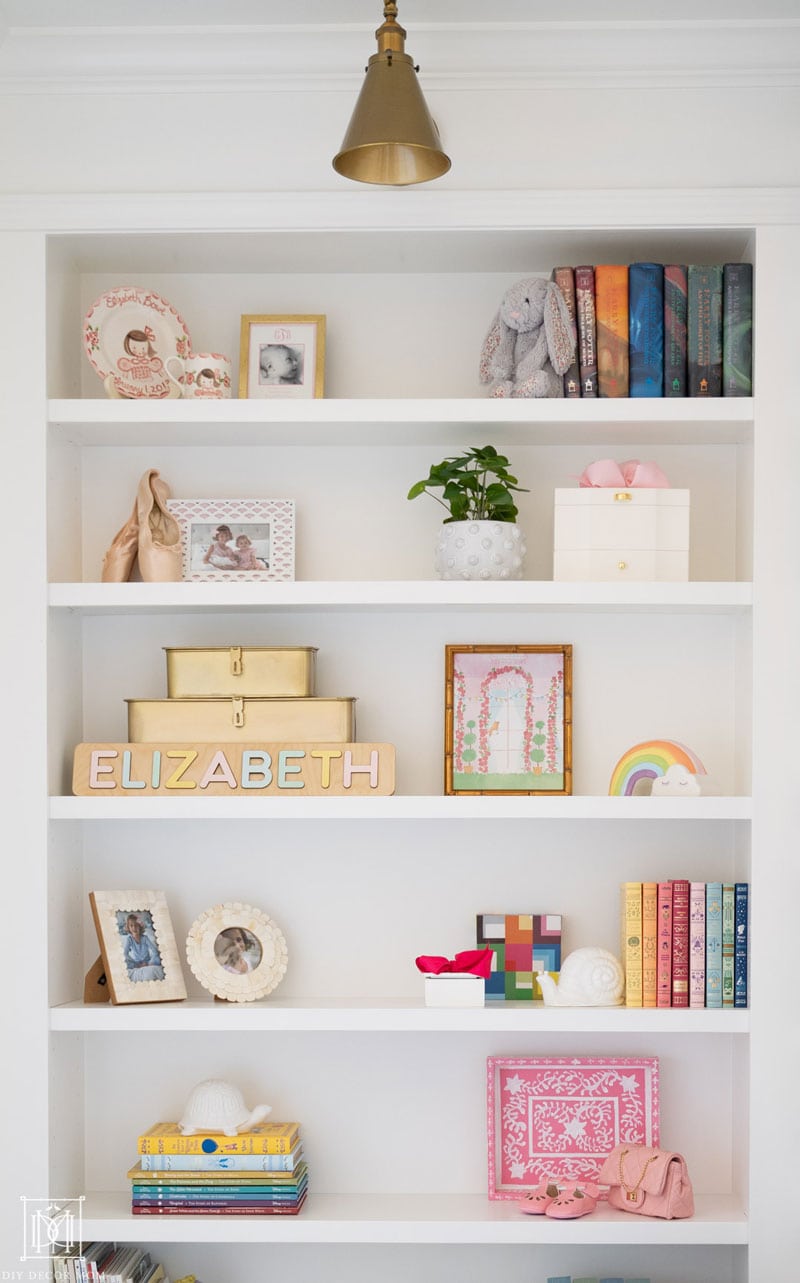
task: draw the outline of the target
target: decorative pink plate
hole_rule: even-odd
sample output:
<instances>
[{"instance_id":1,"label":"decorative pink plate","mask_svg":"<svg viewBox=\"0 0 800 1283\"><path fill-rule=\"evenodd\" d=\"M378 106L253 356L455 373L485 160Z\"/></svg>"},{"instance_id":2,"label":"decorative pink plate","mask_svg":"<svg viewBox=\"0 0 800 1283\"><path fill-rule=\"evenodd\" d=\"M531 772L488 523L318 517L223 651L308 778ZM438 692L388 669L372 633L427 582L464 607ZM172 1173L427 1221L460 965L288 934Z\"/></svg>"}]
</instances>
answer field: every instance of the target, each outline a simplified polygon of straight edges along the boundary
<instances>
[{"instance_id":1,"label":"decorative pink plate","mask_svg":"<svg viewBox=\"0 0 800 1283\"><path fill-rule=\"evenodd\" d=\"M489 1198L494 1199L517 1199L547 1178L596 1180L603 1161L619 1142L657 1147L659 1140L658 1058L612 1058L558 1057L504 1058L490 1057L487 1063L488 1085Z\"/></svg>"},{"instance_id":2,"label":"decorative pink plate","mask_svg":"<svg viewBox=\"0 0 800 1283\"><path fill-rule=\"evenodd\" d=\"M104 294L92 305L84 321L83 340L88 358L100 378L105 380L112 374L117 392L123 398L166 398L174 386L163 365L171 357L187 358L191 349L190 335L183 319L167 300L152 291L134 286L115 288Z\"/></svg>"}]
</instances>

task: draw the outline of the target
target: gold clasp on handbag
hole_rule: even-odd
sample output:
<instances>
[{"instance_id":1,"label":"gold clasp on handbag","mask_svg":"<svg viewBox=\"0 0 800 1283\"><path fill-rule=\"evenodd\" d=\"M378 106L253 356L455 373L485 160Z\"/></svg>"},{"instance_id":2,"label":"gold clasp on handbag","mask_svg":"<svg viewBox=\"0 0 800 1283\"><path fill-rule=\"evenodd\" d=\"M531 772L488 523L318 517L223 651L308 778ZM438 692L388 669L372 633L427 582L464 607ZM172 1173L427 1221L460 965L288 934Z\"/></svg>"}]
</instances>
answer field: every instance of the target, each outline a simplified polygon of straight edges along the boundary
<instances>
[{"instance_id":1,"label":"gold clasp on handbag","mask_svg":"<svg viewBox=\"0 0 800 1283\"><path fill-rule=\"evenodd\" d=\"M239 697L232 697L232 714L233 726L239 728L243 727L245 723L244 704L243 698Z\"/></svg>"},{"instance_id":2,"label":"gold clasp on handbag","mask_svg":"<svg viewBox=\"0 0 800 1283\"><path fill-rule=\"evenodd\" d=\"M629 492L616 492L614 495L614 501L617 502L632 501L632 494Z\"/></svg>"},{"instance_id":3,"label":"gold clasp on handbag","mask_svg":"<svg viewBox=\"0 0 800 1283\"><path fill-rule=\"evenodd\" d=\"M241 676L243 671L242 652L242 647L230 647L230 671L232 676Z\"/></svg>"}]
</instances>

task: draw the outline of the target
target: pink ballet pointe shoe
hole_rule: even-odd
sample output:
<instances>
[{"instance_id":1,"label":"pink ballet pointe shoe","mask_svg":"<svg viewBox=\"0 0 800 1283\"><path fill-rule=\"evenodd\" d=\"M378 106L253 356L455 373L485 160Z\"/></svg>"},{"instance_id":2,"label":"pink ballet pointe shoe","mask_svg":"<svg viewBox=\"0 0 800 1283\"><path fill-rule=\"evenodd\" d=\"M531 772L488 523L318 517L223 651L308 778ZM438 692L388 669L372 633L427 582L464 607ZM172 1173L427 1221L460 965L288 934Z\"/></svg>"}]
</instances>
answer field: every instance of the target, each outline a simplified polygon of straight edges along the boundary
<instances>
[{"instance_id":1,"label":"pink ballet pointe shoe","mask_svg":"<svg viewBox=\"0 0 800 1283\"><path fill-rule=\"evenodd\" d=\"M149 469L141 478L137 495L137 508L139 528L138 547L139 569L144 582L176 582L182 580L182 557L180 532L176 519L167 511L166 504L171 494L169 487L160 477L157 470Z\"/></svg>"},{"instance_id":2,"label":"pink ballet pointe shoe","mask_svg":"<svg viewBox=\"0 0 800 1283\"><path fill-rule=\"evenodd\" d=\"M138 551L139 531L138 505L135 501L130 518L116 534L104 557L101 575L101 581L105 583L113 583L128 582Z\"/></svg>"},{"instance_id":3,"label":"pink ballet pointe shoe","mask_svg":"<svg viewBox=\"0 0 800 1283\"><path fill-rule=\"evenodd\" d=\"M545 1214L547 1207L558 1197L560 1192L558 1187L553 1181L544 1181L534 1190L529 1193L519 1202L518 1206L520 1211L527 1214L540 1215Z\"/></svg>"},{"instance_id":4,"label":"pink ballet pointe shoe","mask_svg":"<svg viewBox=\"0 0 800 1283\"><path fill-rule=\"evenodd\" d=\"M545 1208L545 1214L554 1219L574 1219L590 1213L596 1208L599 1191L598 1186L594 1184L576 1184L569 1183L562 1194Z\"/></svg>"}]
</instances>

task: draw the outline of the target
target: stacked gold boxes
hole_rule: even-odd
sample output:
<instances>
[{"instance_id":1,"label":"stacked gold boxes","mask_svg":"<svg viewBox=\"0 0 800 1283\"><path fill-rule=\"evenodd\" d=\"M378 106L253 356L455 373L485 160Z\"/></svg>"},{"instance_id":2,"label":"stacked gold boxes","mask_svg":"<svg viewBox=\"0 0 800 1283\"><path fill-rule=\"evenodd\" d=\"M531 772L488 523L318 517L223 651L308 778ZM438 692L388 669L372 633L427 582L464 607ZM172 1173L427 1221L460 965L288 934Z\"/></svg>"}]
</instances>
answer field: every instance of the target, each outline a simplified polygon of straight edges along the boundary
<instances>
[{"instance_id":1,"label":"stacked gold boxes","mask_svg":"<svg viewBox=\"0 0 800 1283\"><path fill-rule=\"evenodd\" d=\"M314 696L316 647L226 647L167 647L167 699L127 699L129 743L190 741L201 743L263 740L344 743L356 741L355 698Z\"/></svg>"}]
</instances>

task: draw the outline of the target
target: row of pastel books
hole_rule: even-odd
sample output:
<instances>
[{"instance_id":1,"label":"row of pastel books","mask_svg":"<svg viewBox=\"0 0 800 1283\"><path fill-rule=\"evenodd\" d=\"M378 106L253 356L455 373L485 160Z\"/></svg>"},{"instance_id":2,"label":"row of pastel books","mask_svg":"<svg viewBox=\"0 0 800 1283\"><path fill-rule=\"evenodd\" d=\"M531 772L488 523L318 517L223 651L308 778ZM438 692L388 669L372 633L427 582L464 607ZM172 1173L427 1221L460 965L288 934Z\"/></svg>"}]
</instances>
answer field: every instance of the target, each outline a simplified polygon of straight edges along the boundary
<instances>
[{"instance_id":1,"label":"row of pastel books","mask_svg":"<svg viewBox=\"0 0 800 1283\"><path fill-rule=\"evenodd\" d=\"M561 289L577 330L576 360L564 376L565 397L739 397L752 395L752 317L753 273L751 264L681 265L639 262L628 265L604 265L554 268L553 278Z\"/></svg>"},{"instance_id":2,"label":"row of pastel books","mask_svg":"<svg viewBox=\"0 0 800 1283\"><path fill-rule=\"evenodd\" d=\"M170 1283L162 1266L152 1261L149 1253L140 1248L123 1245L118 1247L116 1243L99 1241L86 1244L74 1244L56 1247L51 1258L53 1283Z\"/></svg>"},{"instance_id":3,"label":"row of pastel books","mask_svg":"<svg viewBox=\"0 0 800 1283\"><path fill-rule=\"evenodd\" d=\"M132 1213L140 1215L293 1215L300 1211L307 1194L308 1175L298 1123L264 1122L233 1136L218 1134L183 1135L177 1123L158 1123L138 1139L139 1160L128 1173L132 1192Z\"/></svg>"},{"instance_id":4,"label":"row of pastel books","mask_svg":"<svg viewBox=\"0 0 800 1283\"><path fill-rule=\"evenodd\" d=\"M622 958L626 982L626 1007L743 1008L748 1007L749 883L708 883L677 879L663 882L627 882L622 885Z\"/></svg>"}]
</instances>

